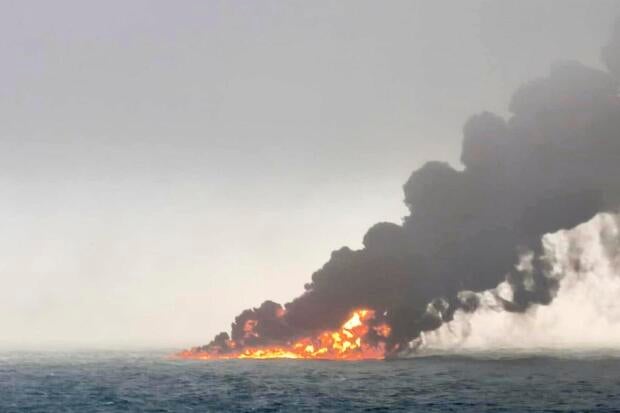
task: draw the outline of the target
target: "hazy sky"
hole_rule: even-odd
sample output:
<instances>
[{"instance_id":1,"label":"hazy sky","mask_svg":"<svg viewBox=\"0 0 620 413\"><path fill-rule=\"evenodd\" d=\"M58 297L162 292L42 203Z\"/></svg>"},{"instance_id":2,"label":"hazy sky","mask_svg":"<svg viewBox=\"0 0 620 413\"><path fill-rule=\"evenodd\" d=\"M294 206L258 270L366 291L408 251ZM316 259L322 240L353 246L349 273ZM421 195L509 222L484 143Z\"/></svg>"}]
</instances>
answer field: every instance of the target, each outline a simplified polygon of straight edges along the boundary
<instances>
[{"instance_id":1,"label":"hazy sky","mask_svg":"<svg viewBox=\"0 0 620 413\"><path fill-rule=\"evenodd\" d=\"M524 81L547 72L549 64L558 59L577 59L595 67L620 5L616 0L412 1L133 1L0 0L0 228L0 346L74 345L79 346L169 345L180 346L202 344L228 325L239 311L269 298L283 302L300 293L313 272L327 260L331 251L345 244L357 249L367 228L379 220L398 222L406 212L401 187L411 172L426 160L439 159L458 165L462 123L472 114L487 109L503 114L512 91Z\"/></svg>"}]
</instances>

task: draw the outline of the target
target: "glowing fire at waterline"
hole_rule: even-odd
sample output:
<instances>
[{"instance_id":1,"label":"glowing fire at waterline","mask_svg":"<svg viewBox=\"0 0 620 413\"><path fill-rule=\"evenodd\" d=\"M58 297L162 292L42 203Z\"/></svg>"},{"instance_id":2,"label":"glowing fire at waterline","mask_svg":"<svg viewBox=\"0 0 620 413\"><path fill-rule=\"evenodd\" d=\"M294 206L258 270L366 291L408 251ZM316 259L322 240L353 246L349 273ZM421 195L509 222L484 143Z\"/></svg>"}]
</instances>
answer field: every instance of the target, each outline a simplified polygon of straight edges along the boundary
<instances>
[{"instance_id":1,"label":"glowing fire at waterline","mask_svg":"<svg viewBox=\"0 0 620 413\"><path fill-rule=\"evenodd\" d=\"M330 331L324 331L313 337L306 337L290 343L264 347L247 347L227 352L207 351L197 348L184 351L177 355L182 358L207 360L216 359L311 359L334 360L352 360L383 359L385 355L385 340L390 334L391 330L388 324L370 325L375 318L374 310L361 309L353 312L351 316L338 330ZM254 330L257 324L256 320L250 320L243 328L247 336L252 336L256 334ZM233 349L239 348L239 344L230 339L228 346ZM368 341L370 333L377 339Z\"/></svg>"}]
</instances>

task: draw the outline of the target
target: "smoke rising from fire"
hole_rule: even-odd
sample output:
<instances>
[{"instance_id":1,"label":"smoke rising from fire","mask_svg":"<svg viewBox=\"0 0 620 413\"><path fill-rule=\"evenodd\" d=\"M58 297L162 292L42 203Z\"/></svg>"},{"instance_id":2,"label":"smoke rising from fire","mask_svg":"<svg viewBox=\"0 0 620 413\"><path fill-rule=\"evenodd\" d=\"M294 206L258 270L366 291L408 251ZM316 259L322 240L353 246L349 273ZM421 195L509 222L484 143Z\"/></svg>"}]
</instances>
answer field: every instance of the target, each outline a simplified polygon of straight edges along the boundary
<instances>
[{"instance_id":1,"label":"smoke rising from fire","mask_svg":"<svg viewBox=\"0 0 620 413\"><path fill-rule=\"evenodd\" d=\"M465 167L462 171L442 162L429 162L413 173L404 186L405 202L410 211L401 224L379 223L369 229L363 240L364 248L356 251L345 247L333 252L330 260L313 275L303 294L283 306L268 300L257 308L245 310L233 321L231 335L222 332L203 350L216 347L226 351L230 339L240 346L265 346L286 342L318 331L337 328L357 308L370 308L377 314L377 323L387 323L392 329L386 344L388 351L397 352L423 332L434 330L458 316L486 305L479 292L492 289L504 281L511 291L510 297L495 296L499 305L508 312L522 313L535 304L550 304L560 287L559 278L548 276L551 264L544 258L543 235L574 227L593 218L598 213L612 211L620 205L620 101L618 95L618 79L620 75L620 29L617 25L611 40L601 53L609 72L587 67L575 61L560 62L552 66L548 74L524 85L516 91L509 104L510 116L506 119L487 111L472 116L463 127L462 162Z\"/></svg>"},{"instance_id":2,"label":"smoke rising from fire","mask_svg":"<svg viewBox=\"0 0 620 413\"><path fill-rule=\"evenodd\" d=\"M559 287L554 301L549 306L533 305L525 313L513 313L505 311L501 304L500 297L510 296L510 287L504 283L497 288L477 294L482 305L472 314L461 310L455 312L454 319L431 332L423 333L413 344L421 354L439 351L478 351L510 349L529 350L548 349L610 349L620 347L620 306L617 301L620 291L620 219L619 215L601 214L574 229L545 236L545 247L544 260L548 262L550 270L546 276L558 279Z\"/></svg>"}]
</instances>

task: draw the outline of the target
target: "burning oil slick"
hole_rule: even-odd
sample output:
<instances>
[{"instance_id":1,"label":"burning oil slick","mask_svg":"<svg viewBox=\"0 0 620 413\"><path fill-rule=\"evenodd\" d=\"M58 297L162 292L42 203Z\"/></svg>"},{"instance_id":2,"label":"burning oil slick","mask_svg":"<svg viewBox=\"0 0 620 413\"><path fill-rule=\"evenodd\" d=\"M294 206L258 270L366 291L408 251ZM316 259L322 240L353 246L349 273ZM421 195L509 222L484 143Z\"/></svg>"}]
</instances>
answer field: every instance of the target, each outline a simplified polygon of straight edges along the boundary
<instances>
[{"instance_id":1,"label":"burning oil slick","mask_svg":"<svg viewBox=\"0 0 620 413\"><path fill-rule=\"evenodd\" d=\"M620 26L616 26L611 41L603 50L603 59L610 72L590 68L572 60L553 65L548 75L529 82L516 91L509 105L511 116L506 119L488 112L472 116L465 124L461 159L465 169L460 171L443 162L429 162L413 173L404 186L405 202L411 213L403 219L402 225L379 223L369 229L363 240L364 248L356 251L345 247L333 252L329 261L313 275L303 294L283 306L268 300L257 308L244 310L232 324L231 335L222 332L209 344L182 354L201 358L222 357L313 357L320 348L325 358L371 358L396 355L408 348L408 344L423 332L434 330L453 318L455 311L472 312L480 305L478 292L492 289L505 280L512 290L511 299L502 299L501 304L508 312L523 312L533 304L549 304L558 289L558 279L546 276L548 269L542 257L542 235L574 227L601 212L613 211L620 206L620 101L617 80L620 76ZM344 353L335 348L335 339L321 340L334 331L345 336L349 331L355 338ZM358 314L364 328L348 330L344 327L353 314ZM376 326L386 326L382 334L377 333ZM527 263L519 262L522 256L529 256Z\"/></svg>"},{"instance_id":2,"label":"burning oil slick","mask_svg":"<svg viewBox=\"0 0 620 413\"><path fill-rule=\"evenodd\" d=\"M205 349L193 349L179 354L181 358L204 359L229 359L233 358L266 359L282 358L295 359L351 360L374 359L381 359L385 357L384 344L380 341L390 335L390 327L386 324L377 324L374 310L361 309L353 312L351 316L337 331L324 331L314 337L304 337L293 342L281 343L275 343L271 346L254 347L251 343L256 341L260 336L255 330L258 324L256 320L247 320L244 325L244 338L237 340L229 339L226 335L222 335Z\"/></svg>"}]
</instances>

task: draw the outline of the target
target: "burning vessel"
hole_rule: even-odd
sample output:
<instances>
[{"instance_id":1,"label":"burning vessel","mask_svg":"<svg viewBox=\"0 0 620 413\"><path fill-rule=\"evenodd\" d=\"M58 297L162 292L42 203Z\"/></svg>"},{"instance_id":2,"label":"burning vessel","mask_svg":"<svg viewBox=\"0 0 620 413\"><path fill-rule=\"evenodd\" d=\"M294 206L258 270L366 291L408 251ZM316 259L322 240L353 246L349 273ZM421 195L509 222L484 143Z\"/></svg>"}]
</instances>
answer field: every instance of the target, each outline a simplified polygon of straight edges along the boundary
<instances>
[{"instance_id":1,"label":"burning vessel","mask_svg":"<svg viewBox=\"0 0 620 413\"><path fill-rule=\"evenodd\" d=\"M574 61L554 64L547 75L523 85L512 97L507 118L488 112L473 115L464 125L461 161L465 169L458 170L444 162L429 162L413 173L404 186L405 202L410 211L401 224L379 223L370 228L364 237L362 249L355 250L345 247L333 252L328 262L314 273L303 294L283 306L271 301L244 311L233 322L230 334L221 332L209 344L182 352L180 357L201 359L236 358L280 358L353 360L391 357L411 350L410 343L423 332L433 330L452 318L456 310L475 311L479 305L476 293L494 288L503 281L512 288L510 299L500 299L505 311L522 312L534 304L550 304L558 288L557 279L548 276L548 262L542 259L544 234L575 227L602 212L613 212L620 207L620 101L617 93L620 70L620 25L616 25L611 42L603 49L603 60L609 71L590 68Z\"/></svg>"}]
</instances>

